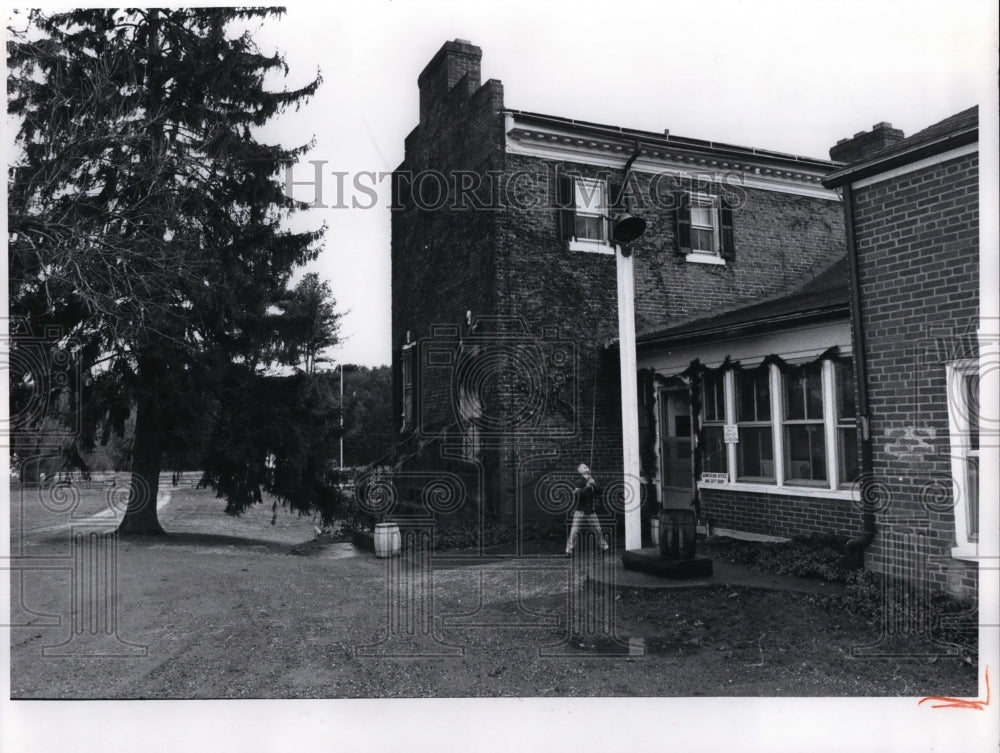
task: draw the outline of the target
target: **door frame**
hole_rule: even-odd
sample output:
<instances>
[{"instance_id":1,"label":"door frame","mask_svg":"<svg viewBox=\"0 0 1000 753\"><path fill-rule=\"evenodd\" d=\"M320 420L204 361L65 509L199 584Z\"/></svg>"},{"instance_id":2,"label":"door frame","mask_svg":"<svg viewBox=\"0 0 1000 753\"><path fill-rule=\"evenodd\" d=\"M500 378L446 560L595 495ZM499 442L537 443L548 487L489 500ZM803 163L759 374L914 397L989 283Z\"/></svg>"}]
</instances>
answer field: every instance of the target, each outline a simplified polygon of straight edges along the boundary
<instances>
[{"instance_id":1,"label":"door frame","mask_svg":"<svg viewBox=\"0 0 1000 753\"><path fill-rule=\"evenodd\" d=\"M658 425L657 438L659 480L658 489L661 509L667 509L668 495L675 496L683 491L687 492L684 508L688 507L695 494L694 463L694 449L695 445L693 429L695 416L691 416L688 440L690 444L691 452L690 470L691 482L690 487L668 487L665 483L667 476L665 465L666 461L665 440L669 435L666 417L668 410L667 396L671 393L684 392L690 409L690 382L682 377L673 377L658 386L656 392L658 409L657 414Z\"/></svg>"}]
</instances>

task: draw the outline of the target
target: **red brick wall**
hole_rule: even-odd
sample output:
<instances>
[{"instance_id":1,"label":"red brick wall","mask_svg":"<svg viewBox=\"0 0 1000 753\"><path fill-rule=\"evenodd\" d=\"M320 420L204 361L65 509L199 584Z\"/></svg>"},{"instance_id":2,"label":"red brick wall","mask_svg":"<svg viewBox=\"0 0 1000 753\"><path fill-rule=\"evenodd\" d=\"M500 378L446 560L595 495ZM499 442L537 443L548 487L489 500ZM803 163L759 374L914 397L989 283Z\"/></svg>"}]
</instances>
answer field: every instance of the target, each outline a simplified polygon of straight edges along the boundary
<instances>
[{"instance_id":1,"label":"red brick wall","mask_svg":"<svg viewBox=\"0 0 1000 753\"><path fill-rule=\"evenodd\" d=\"M945 362L959 358L977 356L975 335L978 322L978 260L977 157L974 153L856 190L854 210L860 269L863 325L865 330L875 478L887 495L876 520L880 532L867 552L866 564L877 571L897 571L906 564L892 559L885 533L924 533L931 560L925 576L937 586L966 597L975 594L976 572L974 565L951 558L954 528Z\"/></svg>"},{"instance_id":2,"label":"red brick wall","mask_svg":"<svg viewBox=\"0 0 1000 753\"><path fill-rule=\"evenodd\" d=\"M527 379L515 369L498 369L495 397L500 405L532 390L545 393L540 414L514 431L494 435L484 455L487 494L494 509L507 514L557 510L546 485L559 473L571 478L577 463L586 461L612 498L620 497L622 458L618 355L603 346L618 335L616 263L613 256L568 251L567 242L559 240L553 162L504 153L503 86L493 80L474 90L479 78L472 49L461 48L452 63L422 74L421 122L406 140L406 159L398 170L416 175L425 169L452 176L456 170L474 171L483 181L507 187L521 170L532 177L518 182L518 198L536 208L420 210L403 192L395 193L392 226L392 328L397 416L401 412L399 350L408 330L416 341L429 335L433 324L452 325L461 337L477 336L465 325L466 310L476 319L506 317L524 328L526 338L547 354L558 341L571 342L575 356L569 369L544 367ZM746 188L733 216L737 259L724 267L688 263L674 249L674 224L671 209L649 206L641 211L649 230L635 246L637 330L732 308L787 287L810 269L843 253L843 214L839 202ZM454 417L452 385L441 379L424 379L422 412L429 428L446 423ZM595 178L609 172L580 164L564 164L562 169ZM636 173L634 186L648 198L650 175Z\"/></svg>"},{"instance_id":3,"label":"red brick wall","mask_svg":"<svg viewBox=\"0 0 1000 753\"><path fill-rule=\"evenodd\" d=\"M518 443L509 459L511 480L517 462L534 453L540 455L531 467L570 468L591 457L591 415L595 415L592 470L599 480L620 480L622 463L618 351L602 354L602 344L618 337L616 263L612 255L569 251L567 242L558 238L558 213L554 206L556 162L509 153L506 158L507 176L523 173L539 179L519 182L519 199L535 209L505 212L498 229L503 240L501 253L507 263L498 270L502 287L501 310L524 319L537 329L547 323L559 324L563 336L577 341L580 358L577 395L580 408L579 435L574 441ZM734 210L735 260L724 267L691 263L675 250L673 209L649 201L651 175L638 172L630 183L646 205L640 211L648 226L644 236L634 244L637 331L734 308L760 297L781 292L816 266L844 253L843 209L839 201L815 199L756 189L741 189L742 202ZM608 169L566 162L558 163L560 172L594 178L609 177Z\"/></svg>"},{"instance_id":4,"label":"red brick wall","mask_svg":"<svg viewBox=\"0 0 1000 753\"><path fill-rule=\"evenodd\" d=\"M702 515L710 519L712 527L774 536L791 537L822 533L848 537L853 536L861 513L859 503L841 499L823 499L772 494L763 494L701 488L700 493Z\"/></svg>"}]
</instances>

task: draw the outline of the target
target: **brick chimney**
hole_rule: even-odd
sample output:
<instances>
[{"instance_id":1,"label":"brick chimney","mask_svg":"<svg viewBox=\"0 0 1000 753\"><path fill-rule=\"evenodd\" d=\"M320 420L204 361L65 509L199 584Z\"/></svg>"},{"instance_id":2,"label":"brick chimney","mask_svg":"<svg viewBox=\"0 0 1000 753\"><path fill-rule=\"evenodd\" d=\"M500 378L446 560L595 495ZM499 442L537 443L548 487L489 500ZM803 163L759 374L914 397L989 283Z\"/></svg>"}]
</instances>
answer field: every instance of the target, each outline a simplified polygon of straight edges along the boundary
<instances>
[{"instance_id":1,"label":"brick chimney","mask_svg":"<svg viewBox=\"0 0 1000 753\"><path fill-rule=\"evenodd\" d=\"M427 125L432 115L449 92L466 76L465 89L468 96L480 89L482 49L465 40L457 39L445 43L426 66L417 79L420 93L420 122Z\"/></svg>"},{"instance_id":2,"label":"brick chimney","mask_svg":"<svg viewBox=\"0 0 1000 753\"><path fill-rule=\"evenodd\" d=\"M893 128L891 123L883 121L874 125L871 131L863 131L856 133L851 139L841 139L829 151L831 160L848 163L862 161L891 146L905 138L902 130Z\"/></svg>"}]
</instances>

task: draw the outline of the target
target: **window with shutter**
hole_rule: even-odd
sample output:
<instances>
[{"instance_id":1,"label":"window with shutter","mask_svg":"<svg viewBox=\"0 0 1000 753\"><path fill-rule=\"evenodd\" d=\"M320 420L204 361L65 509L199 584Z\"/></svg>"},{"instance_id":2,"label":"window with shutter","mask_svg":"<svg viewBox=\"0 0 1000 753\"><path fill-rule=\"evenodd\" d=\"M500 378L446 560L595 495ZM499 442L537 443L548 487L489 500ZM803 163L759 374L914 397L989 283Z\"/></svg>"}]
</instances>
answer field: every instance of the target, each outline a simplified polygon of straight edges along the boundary
<instances>
[{"instance_id":1,"label":"window with shutter","mask_svg":"<svg viewBox=\"0 0 1000 753\"><path fill-rule=\"evenodd\" d=\"M724 264L735 260L735 250L732 208L718 196L695 192L683 192L675 195L674 202L675 238L676 250L685 256L688 261L713 264Z\"/></svg>"},{"instance_id":2,"label":"window with shutter","mask_svg":"<svg viewBox=\"0 0 1000 753\"><path fill-rule=\"evenodd\" d=\"M574 237L578 240L605 242L607 238L606 231L607 204L605 194L605 186L603 182L579 178L574 181L575 228Z\"/></svg>"},{"instance_id":3,"label":"window with shutter","mask_svg":"<svg viewBox=\"0 0 1000 753\"><path fill-rule=\"evenodd\" d=\"M613 253L613 246L610 241L611 235L612 196L620 196L621 190L615 186L610 186L603 180L560 176L557 186L557 204L560 238L569 241L569 250L602 253Z\"/></svg>"}]
</instances>

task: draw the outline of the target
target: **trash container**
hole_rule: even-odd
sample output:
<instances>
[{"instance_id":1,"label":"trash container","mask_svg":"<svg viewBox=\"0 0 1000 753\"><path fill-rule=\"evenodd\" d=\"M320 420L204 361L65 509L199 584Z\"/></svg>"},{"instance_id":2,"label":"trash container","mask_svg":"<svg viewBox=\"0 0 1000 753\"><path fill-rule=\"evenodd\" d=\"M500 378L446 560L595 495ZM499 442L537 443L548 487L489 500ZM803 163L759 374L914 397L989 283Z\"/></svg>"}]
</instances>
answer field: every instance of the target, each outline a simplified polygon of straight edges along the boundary
<instances>
[{"instance_id":1,"label":"trash container","mask_svg":"<svg viewBox=\"0 0 1000 753\"><path fill-rule=\"evenodd\" d=\"M375 553L378 558L386 558L395 556L399 554L401 546L401 537L398 524L394 523L380 523L375 525L374 541Z\"/></svg>"},{"instance_id":2,"label":"trash container","mask_svg":"<svg viewBox=\"0 0 1000 753\"><path fill-rule=\"evenodd\" d=\"M693 510L681 509L667 509L660 512L659 539L660 556L685 559L693 559L696 554L696 517Z\"/></svg>"}]
</instances>

